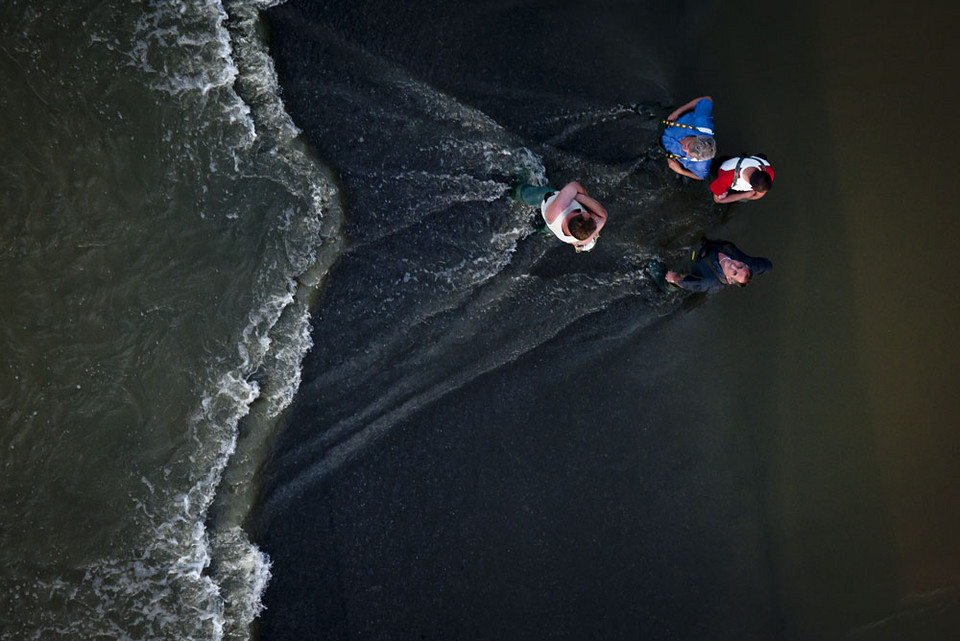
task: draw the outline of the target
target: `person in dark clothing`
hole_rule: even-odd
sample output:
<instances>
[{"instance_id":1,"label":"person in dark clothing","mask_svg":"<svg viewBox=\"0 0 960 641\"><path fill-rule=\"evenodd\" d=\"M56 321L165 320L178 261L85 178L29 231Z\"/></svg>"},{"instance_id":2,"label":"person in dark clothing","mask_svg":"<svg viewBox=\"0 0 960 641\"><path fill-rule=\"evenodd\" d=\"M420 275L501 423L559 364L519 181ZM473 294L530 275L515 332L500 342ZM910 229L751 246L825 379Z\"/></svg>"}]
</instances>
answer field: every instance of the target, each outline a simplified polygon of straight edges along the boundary
<instances>
[{"instance_id":1,"label":"person in dark clothing","mask_svg":"<svg viewBox=\"0 0 960 641\"><path fill-rule=\"evenodd\" d=\"M729 241L704 239L699 247L692 252L690 257L673 266L670 270L663 272L664 266L656 261L652 261L647 265L649 274L659 286L667 291L675 291L681 289L693 292L714 293L729 285L746 286L753 277L773 269L772 262L765 258L748 256Z\"/></svg>"}]
</instances>

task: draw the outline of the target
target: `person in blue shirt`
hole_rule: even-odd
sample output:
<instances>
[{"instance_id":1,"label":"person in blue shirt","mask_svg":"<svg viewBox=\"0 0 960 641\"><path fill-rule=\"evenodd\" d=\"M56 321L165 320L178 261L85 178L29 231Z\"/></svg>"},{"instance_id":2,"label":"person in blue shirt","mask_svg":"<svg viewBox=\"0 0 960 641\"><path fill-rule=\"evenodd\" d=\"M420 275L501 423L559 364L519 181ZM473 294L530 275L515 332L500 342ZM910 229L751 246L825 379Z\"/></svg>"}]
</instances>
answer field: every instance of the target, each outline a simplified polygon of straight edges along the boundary
<instances>
[{"instance_id":1,"label":"person in blue shirt","mask_svg":"<svg viewBox=\"0 0 960 641\"><path fill-rule=\"evenodd\" d=\"M749 256L729 241L719 240L703 239L700 246L691 253L690 257L680 262L664 273L664 265L656 261L650 261L646 269L655 283L665 291L675 291L681 289L693 292L715 293L730 285L745 287L753 277L773 269L773 263L767 258Z\"/></svg>"},{"instance_id":2,"label":"person in blue shirt","mask_svg":"<svg viewBox=\"0 0 960 641\"><path fill-rule=\"evenodd\" d=\"M714 138L712 108L713 104L711 96L703 96L692 100L674 110L662 123L664 127L660 142L662 147L668 158L668 166L676 173L698 180L704 179L709 173L711 160L716 154L716 146Z\"/></svg>"}]
</instances>

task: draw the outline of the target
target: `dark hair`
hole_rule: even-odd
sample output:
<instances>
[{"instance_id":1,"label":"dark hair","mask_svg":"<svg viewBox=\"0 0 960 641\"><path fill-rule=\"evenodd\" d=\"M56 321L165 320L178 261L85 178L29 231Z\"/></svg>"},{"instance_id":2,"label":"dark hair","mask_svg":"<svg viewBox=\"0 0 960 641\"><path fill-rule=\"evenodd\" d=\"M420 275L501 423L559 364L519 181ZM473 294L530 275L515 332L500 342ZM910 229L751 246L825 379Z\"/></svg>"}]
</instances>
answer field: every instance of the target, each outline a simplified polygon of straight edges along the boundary
<instances>
[{"instance_id":1,"label":"dark hair","mask_svg":"<svg viewBox=\"0 0 960 641\"><path fill-rule=\"evenodd\" d=\"M766 192L772 188L772 179L769 173L759 168L751 176L749 181L753 190L762 193Z\"/></svg>"},{"instance_id":2,"label":"dark hair","mask_svg":"<svg viewBox=\"0 0 960 641\"><path fill-rule=\"evenodd\" d=\"M568 221L568 228L572 236L579 240L584 240L590 237L596 229L596 222L588 213L583 212L578 215L570 218Z\"/></svg>"}]
</instances>

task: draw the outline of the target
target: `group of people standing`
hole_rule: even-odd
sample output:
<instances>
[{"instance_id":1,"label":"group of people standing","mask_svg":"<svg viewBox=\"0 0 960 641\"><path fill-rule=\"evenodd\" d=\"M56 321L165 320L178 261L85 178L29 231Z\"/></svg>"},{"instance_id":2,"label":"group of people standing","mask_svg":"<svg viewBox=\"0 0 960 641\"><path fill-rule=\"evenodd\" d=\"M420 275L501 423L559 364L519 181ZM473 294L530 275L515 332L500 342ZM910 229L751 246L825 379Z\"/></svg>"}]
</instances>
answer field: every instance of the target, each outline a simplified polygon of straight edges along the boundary
<instances>
[{"instance_id":1,"label":"group of people standing","mask_svg":"<svg viewBox=\"0 0 960 641\"><path fill-rule=\"evenodd\" d=\"M716 177L708 184L716 203L725 203L761 199L772 187L774 172L771 163L761 156L741 156L719 159L714 135L711 96L702 96L678 107L660 122L659 143L669 168L677 174L696 180L705 180L716 166ZM728 285L745 286L754 276L773 269L769 259L749 256L728 241L704 239L688 258L668 269L656 260L647 264L648 274L660 288L669 291L683 290L713 293ZM573 245L578 252L591 250L596 244L599 234L608 217L606 209L577 182L571 182L558 190L551 187L522 184L516 186L514 196L517 200L540 209L547 228L562 241Z\"/></svg>"}]
</instances>

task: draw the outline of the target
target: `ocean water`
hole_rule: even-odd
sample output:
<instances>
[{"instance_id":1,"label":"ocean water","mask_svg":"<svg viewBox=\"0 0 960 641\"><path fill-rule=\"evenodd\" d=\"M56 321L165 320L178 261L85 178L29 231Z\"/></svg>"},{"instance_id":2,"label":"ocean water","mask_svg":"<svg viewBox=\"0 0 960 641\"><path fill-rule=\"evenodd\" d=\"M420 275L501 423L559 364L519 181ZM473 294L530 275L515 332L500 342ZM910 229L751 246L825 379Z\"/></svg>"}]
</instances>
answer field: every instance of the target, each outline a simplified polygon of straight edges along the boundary
<instances>
[{"instance_id":1,"label":"ocean water","mask_svg":"<svg viewBox=\"0 0 960 641\"><path fill-rule=\"evenodd\" d=\"M248 466L258 461L271 426L298 386L301 358L310 345L308 308L340 247L340 209L332 177L297 140L297 131L283 110L257 17L262 2L161 1L144 3L4 2L2 14L2 209L2 417L0 636L6 639L198 639L245 638L269 572L269 561L238 527L250 501ZM257 435L244 438L237 421L250 413Z\"/></svg>"},{"instance_id":2,"label":"ocean water","mask_svg":"<svg viewBox=\"0 0 960 641\"><path fill-rule=\"evenodd\" d=\"M0 358L0 639L814 639L950 639L958 624L953 393L955 295L875 257L879 247L927 268L950 271L954 222L949 175L908 174L930 188L905 203L897 189L905 172L879 140L920 158L905 117L916 110L948 120L938 78L956 75L946 36L952 5L934 2L906 19L895 2L778 5L760 13L744 2L602 1L163 0L107 3L6 1L0 9ZM767 152L778 168L776 189L762 201L724 209L711 203L702 186L669 173L654 147L657 116L704 92L714 96L722 149ZM728 238L777 265L748 289L707 298L660 294L641 271L648 258L676 259L704 233ZM594 252L579 255L537 230L537 211L509 199L516 180L555 184L578 179L612 216Z\"/></svg>"}]
</instances>

